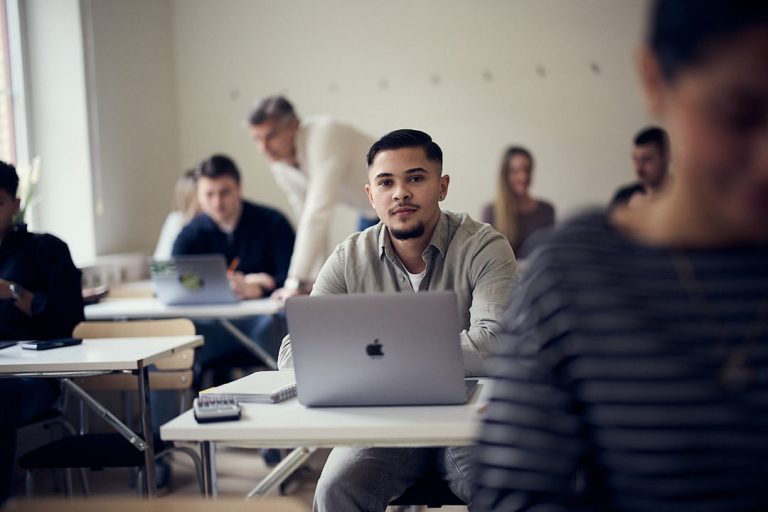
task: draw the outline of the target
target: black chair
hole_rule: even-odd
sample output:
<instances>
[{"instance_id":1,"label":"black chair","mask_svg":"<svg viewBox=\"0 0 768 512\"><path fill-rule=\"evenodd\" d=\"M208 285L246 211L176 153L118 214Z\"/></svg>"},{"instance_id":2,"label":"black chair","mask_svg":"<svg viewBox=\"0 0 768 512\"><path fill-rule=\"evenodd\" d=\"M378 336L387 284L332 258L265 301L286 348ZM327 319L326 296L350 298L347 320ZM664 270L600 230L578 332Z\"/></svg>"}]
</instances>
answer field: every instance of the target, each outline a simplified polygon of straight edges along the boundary
<instances>
[{"instance_id":1,"label":"black chair","mask_svg":"<svg viewBox=\"0 0 768 512\"><path fill-rule=\"evenodd\" d=\"M68 436L75 435L76 431L70 422L65 419L65 413L68 395L66 389L62 389L59 397L53 405L27 421L19 428L35 427L39 427L51 433L51 442L59 438ZM73 492L71 468L64 469L64 478L65 492L67 496L71 496ZM82 468L79 473L83 491L86 496L89 492L87 476L85 472ZM58 481L54 472L54 488L58 491ZM60 436L53 436L53 430L59 430Z\"/></svg>"},{"instance_id":2,"label":"black chair","mask_svg":"<svg viewBox=\"0 0 768 512\"><path fill-rule=\"evenodd\" d=\"M465 503L452 492L447 481L443 479L436 473L427 475L419 479L400 496L391 502L390 505L399 507L418 506L425 506L428 508L441 508L442 506L457 505L465 505Z\"/></svg>"}]
</instances>

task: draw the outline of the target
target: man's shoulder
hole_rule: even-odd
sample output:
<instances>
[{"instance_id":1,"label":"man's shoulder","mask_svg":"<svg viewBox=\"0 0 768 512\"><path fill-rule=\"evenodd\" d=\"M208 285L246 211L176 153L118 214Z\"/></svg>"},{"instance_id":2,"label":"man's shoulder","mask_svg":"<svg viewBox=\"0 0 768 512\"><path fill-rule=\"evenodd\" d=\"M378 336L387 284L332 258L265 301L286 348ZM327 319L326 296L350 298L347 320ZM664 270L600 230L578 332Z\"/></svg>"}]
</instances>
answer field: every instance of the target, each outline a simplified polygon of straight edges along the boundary
<instances>
[{"instance_id":1,"label":"man's shoulder","mask_svg":"<svg viewBox=\"0 0 768 512\"><path fill-rule=\"evenodd\" d=\"M488 237L502 236L489 224L475 220L468 214L464 212L456 212L447 210L443 210L442 214L446 217L448 228L448 235L451 242L458 241L471 241L484 239Z\"/></svg>"},{"instance_id":2,"label":"man's shoulder","mask_svg":"<svg viewBox=\"0 0 768 512\"><path fill-rule=\"evenodd\" d=\"M199 233L209 230L213 230L215 226L209 217L205 213L200 213L193 218L181 229L180 234L183 233L190 236Z\"/></svg>"},{"instance_id":3,"label":"man's shoulder","mask_svg":"<svg viewBox=\"0 0 768 512\"><path fill-rule=\"evenodd\" d=\"M275 208L245 200L243 202L243 216L246 217L255 218L259 220L282 220L286 219L285 215Z\"/></svg>"},{"instance_id":4,"label":"man's shoulder","mask_svg":"<svg viewBox=\"0 0 768 512\"><path fill-rule=\"evenodd\" d=\"M20 236L25 243L29 244L33 244L37 247L52 248L63 248L68 250L68 245L63 240L52 234L46 233L25 232Z\"/></svg>"},{"instance_id":5,"label":"man's shoulder","mask_svg":"<svg viewBox=\"0 0 768 512\"><path fill-rule=\"evenodd\" d=\"M47 262L71 260L69 248L66 242L54 235L47 233L42 233L28 232L25 228L14 233L13 241L9 245L14 246L13 252L23 259L30 257L39 258L39 261Z\"/></svg>"},{"instance_id":6,"label":"man's shoulder","mask_svg":"<svg viewBox=\"0 0 768 512\"><path fill-rule=\"evenodd\" d=\"M582 263L590 264L595 261L600 260L606 253L619 254L626 250L624 239L610 223L607 212L598 208L584 211L569 218L547 233L530 258L534 260L539 259L555 265L560 265L566 267L573 267Z\"/></svg>"},{"instance_id":7,"label":"man's shoulder","mask_svg":"<svg viewBox=\"0 0 768 512\"><path fill-rule=\"evenodd\" d=\"M363 258L370 259L378 258L381 251L381 234L384 227L383 223L379 223L362 231L354 233L348 236L340 243L336 247L335 252L344 258L354 258L359 259Z\"/></svg>"},{"instance_id":8,"label":"man's shoulder","mask_svg":"<svg viewBox=\"0 0 768 512\"><path fill-rule=\"evenodd\" d=\"M645 191L644 187L638 182L634 182L629 184L626 184L618 188L611 201L611 205L615 205L619 203L627 202L634 194L639 193L644 193Z\"/></svg>"},{"instance_id":9,"label":"man's shoulder","mask_svg":"<svg viewBox=\"0 0 768 512\"><path fill-rule=\"evenodd\" d=\"M315 140L337 139L344 143L348 144L352 141L363 141L370 146L375 139L356 127L344 122L337 120L325 115L319 115L306 118L302 122L302 127L306 133L308 138Z\"/></svg>"}]
</instances>

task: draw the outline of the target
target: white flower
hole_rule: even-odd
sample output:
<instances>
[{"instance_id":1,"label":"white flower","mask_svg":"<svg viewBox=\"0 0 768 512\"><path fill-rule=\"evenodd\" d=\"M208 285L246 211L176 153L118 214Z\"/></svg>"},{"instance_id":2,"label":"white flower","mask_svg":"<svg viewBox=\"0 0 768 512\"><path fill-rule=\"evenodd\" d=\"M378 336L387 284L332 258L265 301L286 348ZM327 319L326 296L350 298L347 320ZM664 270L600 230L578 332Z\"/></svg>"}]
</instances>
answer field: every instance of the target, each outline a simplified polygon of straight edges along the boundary
<instances>
[{"instance_id":1,"label":"white flower","mask_svg":"<svg viewBox=\"0 0 768 512\"><path fill-rule=\"evenodd\" d=\"M37 198L35 196L36 188L39 181L40 171L40 164L41 158L38 156L32 159L31 165L27 163L20 163L17 169L17 173L19 176L19 184L18 195L21 201L20 209L14 220L17 223L24 223L26 219L26 215L30 208L35 202Z\"/></svg>"}]
</instances>

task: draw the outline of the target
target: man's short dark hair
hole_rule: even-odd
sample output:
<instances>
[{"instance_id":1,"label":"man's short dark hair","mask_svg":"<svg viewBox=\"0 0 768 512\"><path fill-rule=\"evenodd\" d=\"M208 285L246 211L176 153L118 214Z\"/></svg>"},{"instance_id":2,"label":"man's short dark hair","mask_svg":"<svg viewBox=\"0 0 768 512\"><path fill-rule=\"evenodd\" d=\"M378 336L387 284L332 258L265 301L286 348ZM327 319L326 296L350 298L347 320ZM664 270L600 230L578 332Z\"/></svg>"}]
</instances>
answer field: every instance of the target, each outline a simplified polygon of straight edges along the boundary
<instances>
[{"instance_id":1,"label":"man's short dark hair","mask_svg":"<svg viewBox=\"0 0 768 512\"><path fill-rule=\"evenodd\" d=\"M292 104L284 96L268 96L260 100L252 110L249 116L249 122L250 126L257 126L274 119L286 121L298 118Z\"/></svg>"},{"instance_id":2,"label":"man's short dark hair","mask_svg":"<svg viewBox=\"0 0 768 512\"><path fill-rule=\"evenodd\" d=\"M225 155L217 154L201 162L195 169L195 176L197 179L205 177L211 179L215 179L227 176L232 178L239 184L241 180L240 173L234 161Z\"/></svg>"},{"instance_id":3,"label":"man's short dark hair","mask_svg":"<svg viewBox=\"0 0 768 512\"><path fill-rule=\"evenodd\" d=\"M0 160L0 189L6 190L11 197L15 198L18 190L19 178L14 166Z\"/></svg>"},{"instance_id":4,"label":"man's short dark hair","mask_svg":"<svg viewBox=\"0 0 768 512\"><path fill-rule=\"evenodd\" d=\"M424 132L412 129L399 129L391 132L383 136L372 145L367 155L367 163L370 168L376 156L380 151L387 150L392 150L415 147L420 147L424 149L427 159L437 163L442 167L443 157L441 148L432 140L431 136Z\"/></svg>"},{"instance_id":5,"label":"man's short dark hair","mask_svg":"<svg viewBox=\"0 0 768 512\"><path fill-rule=\"evenodd\" d=\"M634 145L640 145L655 144L662 155L667 155L669 150L669 139L665 130L656 126L649 126L638 132L634 139Z\"/></svg>"}]
</instances>

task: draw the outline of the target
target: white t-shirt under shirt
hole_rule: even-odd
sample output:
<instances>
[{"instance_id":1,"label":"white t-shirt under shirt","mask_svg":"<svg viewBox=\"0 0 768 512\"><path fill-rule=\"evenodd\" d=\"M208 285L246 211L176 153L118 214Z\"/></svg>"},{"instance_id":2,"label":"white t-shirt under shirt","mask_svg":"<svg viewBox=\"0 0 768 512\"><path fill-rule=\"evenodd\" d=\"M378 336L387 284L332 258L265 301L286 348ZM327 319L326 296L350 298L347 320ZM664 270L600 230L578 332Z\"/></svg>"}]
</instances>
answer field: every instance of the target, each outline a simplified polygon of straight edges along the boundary
<instances>
[{"instance_id":1,"label":"white t-shirt under shirt","mask_svg":"<svg viewBox=\"0 0 768 512\"><path fill-rule=\"evenodd\" d=\"M412 287L415 292L419 292L420 285L424 278L426 273L426 267L425 270L420 273L416 274L411 273L406 270L411 283Z\"/></svg>"}]
</instances>

